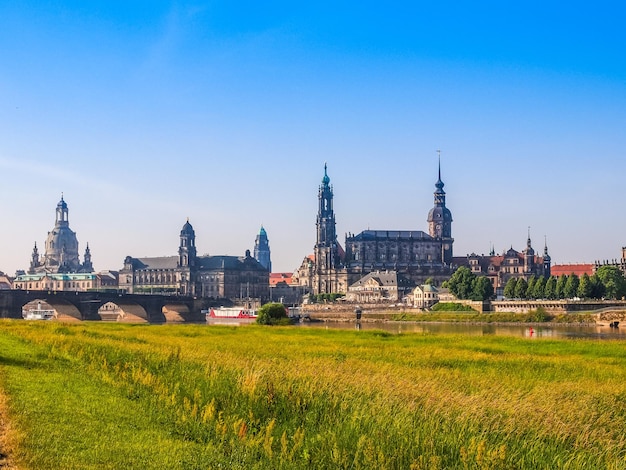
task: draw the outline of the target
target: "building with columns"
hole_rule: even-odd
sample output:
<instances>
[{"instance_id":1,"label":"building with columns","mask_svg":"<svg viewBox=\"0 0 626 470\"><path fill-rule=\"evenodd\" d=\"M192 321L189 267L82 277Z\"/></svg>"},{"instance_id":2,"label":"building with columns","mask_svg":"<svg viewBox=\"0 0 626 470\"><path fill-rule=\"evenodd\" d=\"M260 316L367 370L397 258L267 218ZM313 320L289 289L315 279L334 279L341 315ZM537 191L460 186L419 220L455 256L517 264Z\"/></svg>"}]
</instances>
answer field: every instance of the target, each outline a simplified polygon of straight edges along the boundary
<instances>
[{"instance_id":1,"label":"building with columns","mask_svg":"<svg viewBox=\"0 0 626 470\"><path fill-rule=\"evenodd\" d=\"M428 233L417 230L366 230L357 234L347 233L345 240L345 251L337 240L335 216L333 205L333 192L326 166L318 194L318 213L316 223L316 242L312 258L307 256L298 270L299 285L308 286L311 294L330 293L346 293L349 286L368 274L374 272L394 271L416 285L424 283L426 279L430 278L437 282L447 279L452 271L453 247L451 211L446 207L446 198L439 164L439 177L435 184L434 205L427 217Z\"/></svg>"},{"instance_id":2,"label":"building with columns","mask_svg":"<svg viewBox=\"0 0 626 470\"><path fill-rule=\"evenodd\" d=\"M215 298L226 298L235 301L253 301L259 303L267 300L269 296L269 271L250 255L250 250L246 250L245 255L241 257L233 256L197 256L196 237L192 225L187 221L181 229L178 256L136 258L129 256L125 257L123 269L119 273L119 289L129 293L163 293Z\"/></svg>"}]
</instances>

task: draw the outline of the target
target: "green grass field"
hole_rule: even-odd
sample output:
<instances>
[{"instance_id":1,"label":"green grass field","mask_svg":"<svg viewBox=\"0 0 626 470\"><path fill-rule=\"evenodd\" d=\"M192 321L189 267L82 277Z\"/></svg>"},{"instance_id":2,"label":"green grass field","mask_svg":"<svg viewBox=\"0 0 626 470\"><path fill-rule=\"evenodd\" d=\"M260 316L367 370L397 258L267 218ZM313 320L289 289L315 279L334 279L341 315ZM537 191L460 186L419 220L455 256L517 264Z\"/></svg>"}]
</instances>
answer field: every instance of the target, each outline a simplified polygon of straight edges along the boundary
<instances>
[{"instance_id":1,"label":"green grass field","mask_svg":"<svg viewBox=\"0 0 626 470\"><path fill-rule=\"evenodd\" d=\"M527 340L522 338L428 335L393 335L377 331L342 331L280 327L229 327L194 325L61 324L50 322L0 321L0 385L8 400L12 459L19 468L42 469L134 468L141 469L283 469L300 468L481 469L626 468L626 344L614 341L568 340Z\"/></svg>"}]
</instances>

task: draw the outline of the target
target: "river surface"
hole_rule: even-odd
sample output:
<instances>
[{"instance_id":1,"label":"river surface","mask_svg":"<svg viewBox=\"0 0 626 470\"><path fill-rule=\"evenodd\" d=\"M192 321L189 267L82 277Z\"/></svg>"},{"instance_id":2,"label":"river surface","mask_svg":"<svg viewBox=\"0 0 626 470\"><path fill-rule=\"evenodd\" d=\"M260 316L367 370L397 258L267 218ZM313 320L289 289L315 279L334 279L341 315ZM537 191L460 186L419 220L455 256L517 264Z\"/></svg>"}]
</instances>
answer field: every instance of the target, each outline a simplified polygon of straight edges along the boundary
<instances>
[{"instance_id":1,"label":"river surface","mask_svg":"<svg viewBox=\"0 0 626 470\"><path fill-rule=\"evenodd\" d=\"M435 322L431 323L402 321L362 321L361 323L332 321L325 322L319 321L317 322L309 322L295 323L293 327L302 328L310 328L363 330L381 330L397 334L407 333L430 334L460 334L472 336L514 336L532 339L565 338L618 339L626 340L626 324L621 328L611 328L608 324L588 325L581 326L568 324L564 325L554 324L537 325L509 324L487 324ZM243 325L253 323L253 320L221 319L207 322L211 325Z\"/></svg>"}]
</instances>

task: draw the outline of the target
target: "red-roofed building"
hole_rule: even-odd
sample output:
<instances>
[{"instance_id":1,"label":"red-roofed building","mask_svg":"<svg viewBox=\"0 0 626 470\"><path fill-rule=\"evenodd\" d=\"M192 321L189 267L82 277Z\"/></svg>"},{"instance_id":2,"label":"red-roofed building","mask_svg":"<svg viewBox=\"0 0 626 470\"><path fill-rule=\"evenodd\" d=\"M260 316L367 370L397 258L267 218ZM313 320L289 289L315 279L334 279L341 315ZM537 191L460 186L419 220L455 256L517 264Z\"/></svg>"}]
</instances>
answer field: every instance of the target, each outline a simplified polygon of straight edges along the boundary
<instances>
[{"instance_id":1,"label":"red-roofed building","mask_svg":"<svg viewBox=\"0 0 626 470\"><path fill-rule=\"evenodd\" d=\"M562 265L553 265L551 268L551 275L557 277L564 275L569 276L574 274L580 278L584 273L590 276L594 274L595 268L594 264L564 264Z\"/></svg>"},{"instance_id":2,"label":"red-roofed building","mask_svg":"<svg viewBox=\"0 0 626 470\"><path fill-rule=\"evenodd\" d=\"M302 301L302 296L306 293L304 288L300 286L297 277L295 277L293 273L289 272L285 273L270 273L269 281L270 293L270 300L283 303L287 305L291 305L300 304Z\"/></svg>"}]
</instances>

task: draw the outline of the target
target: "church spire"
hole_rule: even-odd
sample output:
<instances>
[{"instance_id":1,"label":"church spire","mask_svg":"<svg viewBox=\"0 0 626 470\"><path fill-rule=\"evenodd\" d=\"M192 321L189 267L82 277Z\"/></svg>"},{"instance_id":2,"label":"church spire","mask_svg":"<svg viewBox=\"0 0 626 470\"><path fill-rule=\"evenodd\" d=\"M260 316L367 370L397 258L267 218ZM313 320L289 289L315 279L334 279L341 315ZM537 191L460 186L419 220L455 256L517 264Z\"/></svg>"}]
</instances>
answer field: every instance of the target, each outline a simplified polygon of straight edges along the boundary
<instances>
[{"instance_id":1,"label":"church spire","mask_svg":"<svg viewBox=\"0 0 626 470\"><path fill-rule=\"evenodd\" d=\"M34 244L33 252L32 252L30 265L29 274L33 274L35 273L37 268L41 267L40 260L38 250L36 242Z\"/></svg>"},{"instance_id":2,"label":"church spire","mask_svg":"<svg viewBox=\"0 0 626 470\"><path fill-rule=\"evenodd\" d=\"M441 178L441 169L440 150L437 150L438 156L438 178L435 184L436 188L434 195L434 207L430 210L427 218L429 229L429 235L436 240L442 240L442 260L446 265L452 262L452 243L453 241L451 231L452 216L450 211L446 206L446 192L443 190L444 184Z\"/></svg>"},{"instance_id":3,"label":"church spire","mask_svg":"<svg viewBox=\"0 0 626 470\"><path fill-rule=\"evenodd\" d=\"M319 204L317 222L317 244L320 246L330 246L336 242L336 231L335 218L333 208L333 192L330 183L330 179L327 172L327 165L325 162L324 167L324 176L318 193Z\"/></svg>"}]
</instances>

